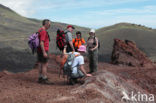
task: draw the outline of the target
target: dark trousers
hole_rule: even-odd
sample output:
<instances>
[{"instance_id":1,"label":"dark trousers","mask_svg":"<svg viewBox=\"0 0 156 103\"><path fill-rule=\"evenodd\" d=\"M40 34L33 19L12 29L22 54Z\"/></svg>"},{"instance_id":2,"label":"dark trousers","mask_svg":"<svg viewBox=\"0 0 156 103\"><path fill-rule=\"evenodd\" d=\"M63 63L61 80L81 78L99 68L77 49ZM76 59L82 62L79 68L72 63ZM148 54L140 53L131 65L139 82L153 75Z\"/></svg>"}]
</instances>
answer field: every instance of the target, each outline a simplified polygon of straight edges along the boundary
<instances>
[{"instance_id":1,"label":"dark trousers","mask_svg":"<svg viewBox=\"0 0 156 103\"><path fill-rule=\"evenodd\" d=\"M68 42L66 50L67 53L74 51L73 50Z\"/></svg>"},{"instance_id":2,"label":"dark trousers","mask_svg":"<svg viewBox=\"0 0 156 103\"><path fill-rule=\"evenodd\" d=\"M88 53L89 63L90 72L96 72L98 69L98 49L97 49L93 51L88 51L89 55Z\"/></svg>"}]
</instances>

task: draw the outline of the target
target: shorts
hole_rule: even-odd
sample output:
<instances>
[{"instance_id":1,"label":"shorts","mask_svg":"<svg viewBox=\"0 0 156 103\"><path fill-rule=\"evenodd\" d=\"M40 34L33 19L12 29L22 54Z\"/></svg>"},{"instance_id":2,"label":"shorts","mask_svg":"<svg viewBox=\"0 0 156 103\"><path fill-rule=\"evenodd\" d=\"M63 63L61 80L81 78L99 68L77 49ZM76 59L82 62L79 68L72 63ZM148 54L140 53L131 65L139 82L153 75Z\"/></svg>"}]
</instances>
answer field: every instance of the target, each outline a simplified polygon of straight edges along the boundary
<instances>
[{"instance_id":1,"label":"shorts","mask_svg":"<svg viewBox=\"0 0 156 103\"><path fill-rule=\"evenodd\" d=\"M42 52L37 52L37 61L41 63L47 63L49 58L46 58L44 57ZM48 52L46 52L47 54L48 56Z\"/></svg>"}]
</instances>

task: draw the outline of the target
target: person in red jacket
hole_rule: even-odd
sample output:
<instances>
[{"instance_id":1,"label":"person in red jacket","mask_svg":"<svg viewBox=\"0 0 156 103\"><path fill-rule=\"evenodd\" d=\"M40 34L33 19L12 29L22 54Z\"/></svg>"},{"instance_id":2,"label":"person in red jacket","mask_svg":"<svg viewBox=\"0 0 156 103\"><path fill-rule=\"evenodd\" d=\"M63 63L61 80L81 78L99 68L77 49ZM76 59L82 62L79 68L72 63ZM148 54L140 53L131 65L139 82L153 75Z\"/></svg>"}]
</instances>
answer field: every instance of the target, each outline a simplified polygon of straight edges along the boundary
<instances>
[{"instance_id":1,"label":"person in red jacket","mask_svg":"<svg viewBox=\"0 0 156 103\"><path fill-rule=\"evenodd\" d=\"M50 20L46 19L42 21L42 23L43 27L42 27L38 30L39 34L40 46L38 48L37 52L37 56L39 68L39 74L38 83L47 84L54 84L48 80L47 75L48 60L49 56L48 58L49 47L49 43L50 39L49 35L47 31L50 27Z\"/></svg>"}]
</instances>

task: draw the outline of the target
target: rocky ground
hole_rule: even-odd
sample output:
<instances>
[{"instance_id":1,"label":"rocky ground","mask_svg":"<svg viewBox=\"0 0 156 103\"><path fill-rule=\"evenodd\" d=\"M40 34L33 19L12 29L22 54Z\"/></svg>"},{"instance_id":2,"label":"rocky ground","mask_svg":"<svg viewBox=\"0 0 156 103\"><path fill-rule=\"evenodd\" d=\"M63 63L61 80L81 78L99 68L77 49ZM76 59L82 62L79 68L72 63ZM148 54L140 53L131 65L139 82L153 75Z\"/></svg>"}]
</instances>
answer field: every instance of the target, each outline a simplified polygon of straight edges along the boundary
<instances>
[{"instance_id":1,"label":"rocky ground","mask_svg":"<svg viewBox=\"0 0 156 103\"><path fill-rule=\"evenodd\" d=\"M66 81L63 77L59 77L59 70L60 66L59 66L61 59L60 55L51 55L50 57L48 69L48 75L49 79L55 83L54 85L43 85L37 83L38 72L35 68L27 72L19 73L15 74L7 71L0 72L0 103L156 103L156 71L155 64L150 61L143 53L138 50L134 43L130 46L126 45L124 41L117 40L116 44L121 43L125 44L125 48L115 45L113 46L115 47L113 51L112 58L112 63L99 63L98 68L98 72L93 74L93 77L89 77L84 79L84 84L77 84L73 86L67 85ZM88 62L85 58L86 65L85 63L85 68L88 72ZM135 97L136 98L132 98L134 93ZM139 61L140 56L142 59ZM136 47L132 49L131 47Z\"/></svg>"},{"instance_id":2,"label":"rocky ground","mask_svg":"<svg viewBox=\"0 0 156 103\"><path fill-rule=\"evenodd\" d=\"M42 85L37 83L37 78L38 74L37 69L34 69L28 72L15 74L5 71L1 72L0 75L0 103L74 103L72 102L79 103L125 103L130 103L130 101L121 101L122 95L123 97L123 92L125 92L130 95L131 91L149 94L153 94L156 95L156 69L131 67L123 66L118 66L107 63L99 63L99 72L95 73L93 77L87 78L86 77L85 82L83 85L79 84L77 84L73 86L67 85L63 77L59 78L58 72L59 73L58 65L55 61L58 56L57 56L52 55L51 59L49 62L49 66L48 73L49 79L55 83L54 85ZM86 63L85 67L88 68L88 66ZM154 103L155 102L148 102L150 103ZM144 103L145 102L140 102L140 103Z\"/></svg>"}]
</instances>

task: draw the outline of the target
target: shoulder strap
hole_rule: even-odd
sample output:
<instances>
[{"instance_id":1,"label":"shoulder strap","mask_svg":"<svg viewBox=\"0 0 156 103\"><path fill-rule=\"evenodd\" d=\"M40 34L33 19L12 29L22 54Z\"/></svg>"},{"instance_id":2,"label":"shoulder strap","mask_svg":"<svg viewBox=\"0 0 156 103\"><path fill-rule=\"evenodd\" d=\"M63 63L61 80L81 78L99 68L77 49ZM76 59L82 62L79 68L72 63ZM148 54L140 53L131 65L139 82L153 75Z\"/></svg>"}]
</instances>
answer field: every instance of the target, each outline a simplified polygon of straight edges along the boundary
<instances>
[{"instance_id":1,"label":"shoulder strap","mask_svg":"<svg viewBox=\"0 0 156 103\"><path fill-rule=\"evenodd\" d=\"M37 32L36 33L40 34L41 31L42 33L43 29L42 29Z\"/></svg>"},{"instance_id":2,"label":"shoulder strap","mask_svg":"<svg viewBox=\"0 0 156 103\"><path fill-rule=\"evenodd\" d=\"M91 38L89 35L88 40Z\"/></svg>"},{"instance_id":3,"label":"shoulder strap","mask_svg":"<svg viewBox=\"0 0 156 103\"><path fill-rule=\"evenodd\" d=\"M48 32L45 30L48 36L50 42L50 37ZM38 33L40 34L43 30L43 27Z\"/></svg>"},{"instance_id":4,"label":"shoulder strap","mask_svg":"<svg viewBox=\"0 0 156 103\"><path fill-rule=\"evenodd\" d=\"M66 34L70 31L67 30L66 32L66 29L64 33Z\"/></svg>"},{"instance_id":5,"label":"shoulder strap","mask_svg":"<svg viewBox=\"0 0 156 103\"><path fill-rule=\"evenodd\" d=\"M50 42L50 40L51 40L48 32L46 31Z\"/></svg>"},{"instance_id":6,"label":"shoulder strap","mask_svg":"<svg viewBox=\"0 0 156 103\"><path fill-rule=\"evenodd\" d=\"M82 38L80 38L81 43L82 42Z\"/></svg>"},{"instance_id":7,"label":"shoulder strap","mask_svg":"<svg viewBox=\"0 0 156 103\"><path fill-rule=\"evenodd\" d=\"M96 44L96 36L94 36L94 41Z\"/></svg>"},{"instance_id":8,"label":"shoulder strap","mask_svg":"<svg viewBox=\"0 0 156 103\"><path fill-rule=\"evenodd\" d=\"M76 41L76 37L74 42L75 44Z\"/></svg>"}]
</instances>

